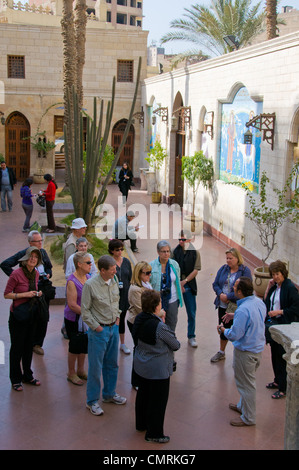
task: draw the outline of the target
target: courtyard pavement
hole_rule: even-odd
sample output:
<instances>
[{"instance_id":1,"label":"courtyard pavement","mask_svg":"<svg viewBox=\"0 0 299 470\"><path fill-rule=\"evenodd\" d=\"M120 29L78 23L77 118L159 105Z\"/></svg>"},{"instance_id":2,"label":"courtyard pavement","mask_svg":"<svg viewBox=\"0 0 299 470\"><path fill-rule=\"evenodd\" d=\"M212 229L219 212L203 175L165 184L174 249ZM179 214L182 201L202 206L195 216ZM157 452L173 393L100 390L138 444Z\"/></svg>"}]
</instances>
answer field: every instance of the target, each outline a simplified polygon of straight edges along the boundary
<instances>
[{"instance_id":1,"label":"courtyard pavement","mask_svg":"<svg viewBox=\"0 0 299 470\"><path fill-rule=\"evenodd\" d=\"M202 269L198 275L197 317L196 334L199 348L193 349L187 343L186 313L184 307L180 309L176 334L182 346L176 354L177 368L171 379L170 392L165 421L165 434L170 435L170 443L162 445L145 442L143 433L135 432L134 413L136 391L132 388L130 382L132 355L119 354L119 370L117 392L127 398L127 405L121 406L103 403L104 415L96 418L85 408L86 386L75 386L66 380L68 341L63 338L60 331L63 318L63 305L52 305L50 311L50 320L44 345L45 355L32 357L34 374L43 384L39 387L24 386L24 391L20 393L12 391L8 375L10 339L8 329L9 301L0 296L0 343L4 348L4 359L0 355L0 450L91 450L120 451L145 450L151 452L160 450L172 452L182 450L191 453L196 450L283 450L284 440L285 400L271 400L271 392L265 388L266 383L273 380L269 346L266 347L257 374L257 426L237 428L230 425L230 420L236 418L236 413L227 407L230 402L236 403L239 397L235 385L232 367L233 346L229 343L225 360L215 364L210 363L210 359L219 349L219 337L216 331L217 320L212 283L220 266L224 264L226 247L207 234L203 234L201 248ZM27 236L22 230L24 215L19 194L20 182L14 192L14 211L0 214L1 243L0 261L27 246ZM161 230L167 222L164 217L153 222L149 218L151 198L136 185L129 195L128 207L134 203L142 204L148 209L139 222L145 225L144 230ZM138 241L139 253L135 253L136 260L152 260L157 256L156 243L161 238L159 232L156 239L144 238ZM106 203L116 207L119 194L118 186L111 185ZM36 203L32 220L45 221L45 215ZM0 275L0 289L3 294L8 279L1 270ZM169 237L174 248L177 243L178 225L175 221L173 237ZM125 343L132 349L132 338L127 330ZM41 187L34 184L33 193ZM57 177L59 186L64 184Z\"/></svg>"}]
</instances>

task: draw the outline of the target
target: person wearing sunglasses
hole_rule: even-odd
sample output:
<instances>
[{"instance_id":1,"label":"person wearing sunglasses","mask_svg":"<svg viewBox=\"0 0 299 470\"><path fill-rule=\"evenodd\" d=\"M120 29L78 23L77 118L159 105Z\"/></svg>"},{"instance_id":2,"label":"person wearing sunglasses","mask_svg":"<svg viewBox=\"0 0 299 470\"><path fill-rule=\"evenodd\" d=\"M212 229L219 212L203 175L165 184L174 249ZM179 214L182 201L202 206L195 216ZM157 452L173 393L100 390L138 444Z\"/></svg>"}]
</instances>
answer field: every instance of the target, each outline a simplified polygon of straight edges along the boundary
<instances>
[{"instance_id":1,"label":"person wearing sunglasses","mask_svg":"<svg viewBox=\"0 0 299 470\"><path fill-rule=\"evenodd\" d=\"M150 279L152 269L150 265L146 261L142 261L137 263L134 267L133 272L131 283L128 294L128 298L129 306L127 313L127 325L132 335L133 326L136 316L142 311L141 298L143 292L147 289L152 290L152 287L149 281ZM132 366L131 382L132 388L138 389L138 379L135 372ZM133 346L136 346L135 342Z\"/></svg>"},{"instance_id":2,"label":"person wearing sunglasses","mask_svg":"<svg viewBox=\"0 0 299 470\"><path fill-rule=\"evenodd\" d=\"M191 242L192 238L192 234L186 230L180 232L179 239L179 243L173 251L173 259L176 260L180 267L181 277L181 286L188 319L187 336L189 345L195 349L198 345L196 339L195 329L196 325L196 302L197 288L196 277L201 268L201 259L199 251L195 249L195 248Z\"/></svg>"},{"instance_id":3,"label":"person wearing sunglasses","mask_svg":"<svg viewBox=\"0 0 299 470\"><path fill-rule=\"evenodd\" d=\"M113 239L109 241L108 249L109 253L114 259L116 262L116 275L118 279L119 283L119 291L120 295L119 306L121 312L120 315L119 329L120 343L120 350L125 354L130 354L130 350L125 344L125 321L126 313L129 307L128 296L132 275L132 270L131 263L128 258L123 256L124 247L124 243L120 240Z\"/></svg>"},{"instance_id":4,"label":"person wearing sunglasses","mask_svg":"<svg viewBox=\"0 0 299 470\"><path fill-rule=\"evenodd\" d=\"M84 370L84 364L87 351L87 326L83 323L81 315L81 299L83 287L85 283L90 277L90 273L92 262L88 253L82 251L75 253L74 258L75 272L70 275L67 281L66 288L66 305L64 311L64 319L67 335L69 339L68 362L68 369L67 380L75 385L83 385L85 380L87 380L87 375Z\"/></svg>"}]
</instances>

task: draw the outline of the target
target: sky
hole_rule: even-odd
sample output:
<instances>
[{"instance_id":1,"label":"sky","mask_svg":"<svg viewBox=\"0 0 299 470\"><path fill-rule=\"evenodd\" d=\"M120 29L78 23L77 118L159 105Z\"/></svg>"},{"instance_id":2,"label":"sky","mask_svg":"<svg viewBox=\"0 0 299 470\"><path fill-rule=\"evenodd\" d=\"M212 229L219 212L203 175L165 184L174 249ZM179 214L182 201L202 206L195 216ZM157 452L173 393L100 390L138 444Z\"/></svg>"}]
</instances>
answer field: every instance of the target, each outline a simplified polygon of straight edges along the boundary
<instances>
[{"instance_id":1,"label":"sky","mask_svg":"<svg viewBox=\"0 0 299 470\"><path fill-rule=\"evenodd\" d=\"M210 0L143 0L143 29L149 31L148 44L149 46L154 41L159 48L160 44L160 40L163 35L171 31L170 22L175 19L179 19L184 14L184 8L190 8L191 5L199 4L208 6L210 4ZM190 49L192 45L177 41L172 41L161 46L165 48L165 54L175 54ZM299 0L282 0L279 5L287 6L285 5L291 6L299 10ZM278 6L277 12L281 12L281 6ZM262 0L262 4L264 4L266 0ZM254 5L258 1L254 0Z\"/></svg>"}]
</instances>

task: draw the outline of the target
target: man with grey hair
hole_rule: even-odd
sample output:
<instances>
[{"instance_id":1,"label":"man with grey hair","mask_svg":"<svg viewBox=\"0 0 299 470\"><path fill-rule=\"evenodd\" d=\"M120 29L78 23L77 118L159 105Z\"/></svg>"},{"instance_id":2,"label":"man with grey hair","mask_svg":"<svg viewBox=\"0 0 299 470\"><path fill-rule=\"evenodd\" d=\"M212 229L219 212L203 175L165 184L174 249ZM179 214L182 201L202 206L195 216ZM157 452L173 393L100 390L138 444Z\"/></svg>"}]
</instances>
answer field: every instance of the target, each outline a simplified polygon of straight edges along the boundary
<instances>
[{"instance_id":1,"label":"man with grey hair","mask_svg":"<svg viewBox=\"0 0 299 470\"><path fill-rule=\"evenodd\" d=\"M137 233L135 233L139 231L139 223L135 227L128 224L135 218L136 214L132 211L128 211L125 215L120 217L116 221L114 225L112 233L112 237L121 241L130 240L130 246L133 252L138 252L138 249L136 245L137 241Z\"/></svg>"},{"instance_id":2,"label":"man with grey hair","mask_svg":"<svg viewBox=\"0 0 299 470\"><path fill-rule=\"evenodd\" d=\"M36 230L28 232L28 240L29 246L37 248L40 250L42 257L42 264L37 267L40 275L39 280L39 290L42 290L45 296L45 299L49 305L50 300L55 297L55 289L49 280L52 276L52 264L46 251L42 247L43 240L41 234ZM24 257L28 248L27 247L1 262L0 267L7 276L10 276L14 267L19 266L19 260ZM44 351L42 348L47 329L47 323L38 324L34 340L33 350L36 354L43 355Z\"/></svg>"},{"instance_id":3,"label":"man with grey hair","mask_svg":"<svg viewBox=\"0 0 299 470\"><path fill-rule=\"evenodd\" d=\"M126 399L116 393L116 388L118 373L119 318L120 320L119 299L119 288L116 273L116 263L112 256L104 255L99 258L98 263L99 274L87 280L84 285L82 292L81 305L81 310L82 320L88 325L88 360L87 399L86 406L92 414L98 416L103 414L103 410L98 402L101 394L101 375L103 379L104 386L102 392L103 402L121 405L126 403Z\"/></svg>"}]
</instances>

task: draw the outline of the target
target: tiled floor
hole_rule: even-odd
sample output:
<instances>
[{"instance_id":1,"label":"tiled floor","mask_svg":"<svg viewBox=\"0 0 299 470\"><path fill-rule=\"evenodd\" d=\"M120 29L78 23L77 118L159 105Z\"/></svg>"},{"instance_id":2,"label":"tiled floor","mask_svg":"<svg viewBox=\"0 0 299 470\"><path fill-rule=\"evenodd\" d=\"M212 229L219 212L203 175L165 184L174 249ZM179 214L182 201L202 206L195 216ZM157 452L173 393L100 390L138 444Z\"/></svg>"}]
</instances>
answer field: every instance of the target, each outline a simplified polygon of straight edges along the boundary
<instances>
[{"instance_id":1,"label":"tiled floor","mask_svg":"<svg viewBox=\"0 0 299 470\"><path fill-rule=\"evenodd\" d=\"M104 404L104 416L94 417L85 407L85 386L77 387L66 381L68 343L60 333L63 315L63 306L52 306L48 331L44 346L45 357L34 355L33 368L35 375L42 383L41 387L24 386L24 391L20 393L12 391L8 377L8 359L10 343L7 324L10 301L0 297L1 312L0 319L0 339L5 351L5 363L0 365L0 449L51 450L95 449L100 450L208 450L283 450L284 444L285 400L272 400L269 392L264 385L273 379L269 348L265 349L261 365L257 374L257 425L252 427L235 428L228 423L236 414L228 408L228 402L237 402L238 396L233 377L232 362L232 345L228 344L226 360L216 364L210 364L210 358L219 348L219 339L216 331L217 317L213 304L214 296L211 285L218 268L225 262L225 247L205 234L201 248L202 270L198 275L197 318L197 338L199 346L196 350L188 346L186 338L186 314L184 308L180 309L177 335L182 347L176 354L177 370L171 378L171 387L165 422L165 433L170 435L171 439L167 445L156 445L145 442L143 434L134 430L134 404L136 392L130 386L132 356L119 355L119 375L117 391L127 397L127 404L123 406ZM0 260L27 246L26 237L21 231L24 216L21 207L18 185L14 193L14 207L12 213L0 213L1 243ZM153 260L156 256L156 240L143 240L138 243L140 253L136 254L136 260ZM143 203L149 208L150 197L135 187L129 197L129 204L134 202ZM118 193L118 186L110 186L107 203L115 204ZM0 288L3 293L7 280L5 274L0 271ZM41 209L36 205L34 219L41 215ZM132 348L132 342L129 332L125 343ZM159 224L164 226L165 219Z\"/></svg>"}]
</instances>

